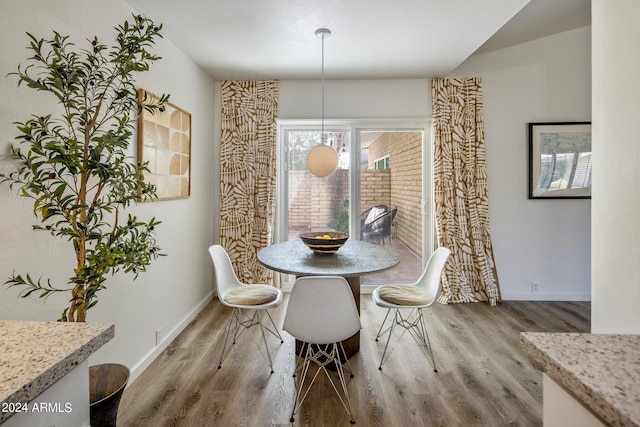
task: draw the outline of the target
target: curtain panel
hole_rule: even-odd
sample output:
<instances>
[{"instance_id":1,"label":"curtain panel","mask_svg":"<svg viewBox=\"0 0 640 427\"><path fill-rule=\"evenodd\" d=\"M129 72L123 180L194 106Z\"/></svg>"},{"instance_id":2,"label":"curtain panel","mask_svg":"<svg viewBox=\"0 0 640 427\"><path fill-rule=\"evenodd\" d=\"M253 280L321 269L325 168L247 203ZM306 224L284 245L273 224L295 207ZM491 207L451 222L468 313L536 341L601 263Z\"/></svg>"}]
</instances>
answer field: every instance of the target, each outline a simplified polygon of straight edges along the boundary
<instances>
[{"instance_id":1,"label":"curtain panel","mask_svg":"<svg viewBox=\"0 0 640 427\"><path fill-rule=\"evenodd\" d=\"M278 103L278 81L222 81L221 86L221 124L220 175L221 189L220 212L220 243L228 252L239 280L245 283L273 284L273 272L261 266L256 258L258 250L272 243L275 211L276 179L276 150Z\"/></svg>"},{"instance_id":2,"label":"curtain panel","mask_svg":"<svg viewBox=\"0 0 640 427\"><path fill-rule=\"evenodd\" d=\"M453 303L487 301L494 306L501 298L490 234L489 208L488 201L481 78L432 79L432 100L434 135L434 180L436 232L439 246L446 246L453 251L445 269L445 274L440 302Z\"/></svg>"}]
</instances>

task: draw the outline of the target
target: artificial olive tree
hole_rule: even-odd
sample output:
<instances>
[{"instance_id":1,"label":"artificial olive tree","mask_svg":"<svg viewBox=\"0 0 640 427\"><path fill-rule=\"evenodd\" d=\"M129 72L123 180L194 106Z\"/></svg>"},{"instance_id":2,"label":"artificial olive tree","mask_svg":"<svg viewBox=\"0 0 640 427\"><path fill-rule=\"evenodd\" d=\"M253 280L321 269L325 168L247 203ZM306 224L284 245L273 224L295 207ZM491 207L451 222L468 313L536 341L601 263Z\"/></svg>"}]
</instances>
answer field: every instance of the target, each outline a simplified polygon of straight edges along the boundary
<instances>
[{"instance_id":1,"label":"artificial olive tree","mask_svg":"<svg viewBox=\"0 0 640 427\"><path fill-rule=\"evenodd\" d=\"M39 39L28 33L30 39L28 65L9 75L17 77L19 84L53 96L59 105L55 112L34 114L27 121L15 123L19 134L7 157L16 161L18 166L15 172L0 176L0 182L19 188L19 195L34 199L34 213L39 223L32 228L68 240L74 247L75 267L67 285L54 286L49 279L33 280L30 274L13 274L4 285L24 287L19 296L38 295L45 298L53 293L70 291L71 299L60 320L67 321L86 321L86 311L96 304L98 291L104 289L107 276L121 270L133 273L135 277L160 255L153 230L160 222L153 218L145 222L130 214L125 217L123 211L137 200L155 196L155 188L144 181L145 164L137 164L128 153L138 115L145 109L153 113L162 108L169 98L164 94L157 103L139 98L134 79L135 73L148 71L150 64L161 58L150 52L160 34L161 26L144 17L135 16L117 27L115 43L108 48L95 37L80 47L55 31L49 40Z\"/></svg>"}]
</instances>

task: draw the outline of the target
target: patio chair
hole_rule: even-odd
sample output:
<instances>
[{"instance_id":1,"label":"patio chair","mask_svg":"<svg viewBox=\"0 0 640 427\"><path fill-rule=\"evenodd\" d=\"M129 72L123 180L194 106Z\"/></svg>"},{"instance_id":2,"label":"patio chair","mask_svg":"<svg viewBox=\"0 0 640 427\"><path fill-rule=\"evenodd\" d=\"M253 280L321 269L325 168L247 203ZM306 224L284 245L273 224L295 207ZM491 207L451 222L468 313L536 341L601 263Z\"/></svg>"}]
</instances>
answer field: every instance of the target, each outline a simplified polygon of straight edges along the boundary
<instances>
[{"instance_id":1,"label":"patio chair","mask_svg":"<svg viewBox=\"0 0 640 427\"><path fill-rule=\"evenodd\" d=\"M385 212L371 222L367 230L363 232L363 240L380 242L385 245L385 238L389 238L389 243L391 246L392 227L397 211L397 207L392 210Z\"/></svg>"},{"instance_id":2,"label":"patio chair","mask_svg":"<svg viewBox=\"0 0 640 427\"><path fill-rule=\"evenodd\" d=\"M360 228L361 232L360 235L361 239L364 239L364 232L371 232L372 225L376 219L377 219L383 214L389 211L388 206L383 204L373 206L362 212L360 220Z\"/></svg>"}]
</instances>

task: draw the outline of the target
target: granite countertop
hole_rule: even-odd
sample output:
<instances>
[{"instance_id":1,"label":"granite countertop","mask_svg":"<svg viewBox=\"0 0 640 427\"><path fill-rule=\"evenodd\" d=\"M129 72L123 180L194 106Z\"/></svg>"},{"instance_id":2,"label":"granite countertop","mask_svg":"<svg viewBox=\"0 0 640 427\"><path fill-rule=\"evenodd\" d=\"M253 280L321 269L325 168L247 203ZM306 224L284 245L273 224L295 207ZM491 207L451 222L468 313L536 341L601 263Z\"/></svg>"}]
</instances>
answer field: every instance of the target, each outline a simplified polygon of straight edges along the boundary
<instances>
[{"instance_id":1,"label":"granite countertop","mask_svg":"<svg viewBox=\"0 0 640 427\"><path fill-rule=\"evenodd\" d=\"M572 394L608 424L612 426L640 426L640 335L581 334L577 333L521 333L521 344L536 369L543 371L556 382L572 392Z\"/></svg>"},{"instance_id":2,"label":"granite countertop","mask_svg":"<svg viewBox=\"0 0 640 427\"><path fill-rule=\"evenodd\" d=\"M104 324L0 320L0 406L6 403L24 403L32 400L84 361L94 352L114 337L115 333L114 325ZM13 414L0 411L0 424Z\"/></svg>"}]
</instances>

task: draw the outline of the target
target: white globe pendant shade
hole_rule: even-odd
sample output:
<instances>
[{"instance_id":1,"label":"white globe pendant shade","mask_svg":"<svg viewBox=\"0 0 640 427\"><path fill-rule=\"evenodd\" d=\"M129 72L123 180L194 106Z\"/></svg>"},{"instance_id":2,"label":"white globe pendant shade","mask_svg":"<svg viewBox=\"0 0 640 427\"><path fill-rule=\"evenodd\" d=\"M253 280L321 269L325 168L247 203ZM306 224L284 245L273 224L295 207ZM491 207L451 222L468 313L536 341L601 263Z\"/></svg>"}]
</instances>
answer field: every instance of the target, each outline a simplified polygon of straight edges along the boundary
<instances>
[{"instance_id":1,"label":"white globe pendant shade","mask_svg":"<svg viewBox=\"0 0 640 427\"><path fill-rule=\"evenodd\" d=\"M314 175L320 177L325 177L333 173L337 169L338 163L338 154L333 148L327 145L317 145L308 152L306 162L308 170Z\"/></svg>"}]
</instances>

